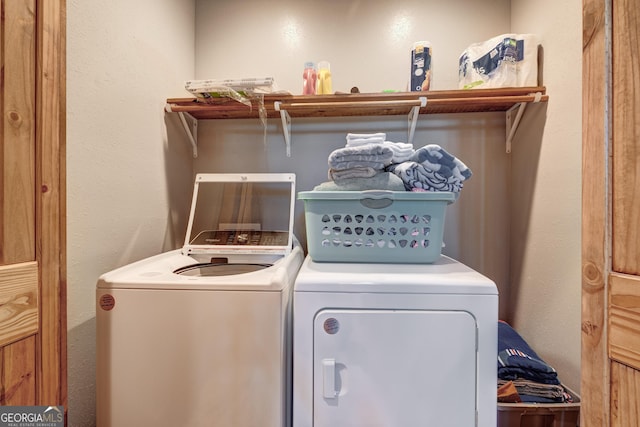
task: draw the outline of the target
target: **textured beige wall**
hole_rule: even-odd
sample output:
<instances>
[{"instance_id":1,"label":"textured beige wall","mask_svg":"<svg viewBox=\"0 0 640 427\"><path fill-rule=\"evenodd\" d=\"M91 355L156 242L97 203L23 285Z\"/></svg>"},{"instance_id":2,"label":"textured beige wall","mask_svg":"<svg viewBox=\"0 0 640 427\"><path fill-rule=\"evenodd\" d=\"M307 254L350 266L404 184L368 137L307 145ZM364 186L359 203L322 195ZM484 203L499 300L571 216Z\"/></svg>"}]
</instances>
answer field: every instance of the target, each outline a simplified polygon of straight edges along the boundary
<instances>
[{"instance_id":1,"label":"textured beige wall","mask_svg":"<svg viewBox=\"0 0 640 427\"><path fill-rule=\"evenodd\" d=\"M168 96L182 95L184 78L193 74L193 39L194 3L181 0L97 0L93 1L69 0L67 4L67 91L67 138L68 290L69 426L90 426L95 424L95 286L99 275L114 268L174 246L175 234L185 235L176 209L184 205L182 179L191 182L191 155L176 124L171 120L165 124L164 105Z\"/></svg>"},{"instance_id":2,"label":"textured beige wall","mask_svg":"<svg viewBox=\"0 0 640 427\"><path fill-rule=\"evenodd\" d=\"M512 5L512 27L520 31L540 34L544 48L544 83L550 98L546 113L546 123L542 129L538 124L544 122L543 113L533 108L527 114L525 122L518 134L519 141L514 153L512 167L514 172L512 232L512 285L509 305L514 326L540 354L543 358L557 369L563 382L575 391L579 391L580 381L581 259L581 176L582 136L581 132L582 26L582 3L577 0L558 2L547 0L532 2L524 0L513 0Z\"/></svg>"}]
</instances>

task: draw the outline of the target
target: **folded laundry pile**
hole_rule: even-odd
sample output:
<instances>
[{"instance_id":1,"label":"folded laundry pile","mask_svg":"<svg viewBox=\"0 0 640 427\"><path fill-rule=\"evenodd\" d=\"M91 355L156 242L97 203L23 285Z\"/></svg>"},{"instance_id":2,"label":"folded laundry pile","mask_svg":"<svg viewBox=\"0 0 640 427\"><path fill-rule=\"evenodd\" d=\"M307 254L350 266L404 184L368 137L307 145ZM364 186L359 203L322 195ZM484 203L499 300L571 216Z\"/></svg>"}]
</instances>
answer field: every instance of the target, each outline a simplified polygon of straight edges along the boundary
<instances>
[{"instance_id":1,"label":"folded laundry pile","mask_svg":"<svg viewBox=\"0 0 640 427\"><path fill-rule=\"evenodd\" d=\"M411 143L386 141L386 133L379 133L351 133L347 134L345 147L334 150L328 157L330 182L321 183L315 190L343 190L358 191L374 189L397 191L445 191L459 194L463 187L463 182L471 177L472 172L463 162L438 145L430 144L415 150Z\"/></svg>"},{"instance_id":2,"label":"folded laundry pile","mask_svg":"<svg viewBox=\"0 0 640 427\"><path fill-rule=\"evenodd\" d=\"M561 384L555 369L544 361L508 323L501 320L498 324L498 400L504 402L568 403L572 401L572 397ZM517 395L513 391L514 387Z\"/></svg>"},{"instance_id":3,"label":"folded laundry pile","mask_svg":"<svg viewBox=\"0 0 640 427\"><path fill-rule=\"evenodd\" d=\"M368 144L354 147L346 147L335 150L329 155L328 161L330 168L330 177L335 180L340 179L358 177L372 177L377 173L383 171L385 167L391 164L393 153L391 149L380 144Z\"/></svg>"},{"instance_id":4,"label":"folded laundry pile","mask_svg":"<svg viewBox=\"0 0 640 427\"><path fill-rule=\"evenodd\" d=\"M404 185L400 178L386 171L385 168L394 162L394 158L407 157L413 154L413 147L409 144L398 144L386 140L386 133L376 133L364 134L348 133L345 147L337 149L330 153L328 160L329 169L328 176L331 181L322 183L313 189L317 191L353 191L376 190L404 191Z\"/></svg>"},{"instance_id":5,"label":"folded laundry pile","mask_svg":"<svg viewBox=\"0 0 640 427\"><path fill-rule=\"evenodd\" d=\"M346 138L347 142L346 147L355 147L370 144L379 144L390 149L393 152L392 163L400 163L409 160L415 152L412 144L407 143L386 141L386 133L362 134L349 133Z\"/></svg>"}]
</instances>

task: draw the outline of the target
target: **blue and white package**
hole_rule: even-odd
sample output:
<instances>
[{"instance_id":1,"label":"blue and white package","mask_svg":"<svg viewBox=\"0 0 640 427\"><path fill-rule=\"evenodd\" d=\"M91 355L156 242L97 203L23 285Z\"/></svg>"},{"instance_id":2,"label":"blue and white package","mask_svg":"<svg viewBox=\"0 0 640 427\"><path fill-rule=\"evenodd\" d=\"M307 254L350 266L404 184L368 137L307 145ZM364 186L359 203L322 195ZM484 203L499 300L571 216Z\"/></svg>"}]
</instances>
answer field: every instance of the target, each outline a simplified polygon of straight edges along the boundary
<instances>
[{"instance_id":1,"label":"blue and white package","mask_svg":"<svg viewBox=\"0 0 640 427\"><path fill-rule=\"evenodd\" d=\"M461 55L459 61L459 89L485 88L538 86L538 48L540 44L536 35L530 34L503 34L481 43L472 44Z\"/></svg>"}]
</instances>

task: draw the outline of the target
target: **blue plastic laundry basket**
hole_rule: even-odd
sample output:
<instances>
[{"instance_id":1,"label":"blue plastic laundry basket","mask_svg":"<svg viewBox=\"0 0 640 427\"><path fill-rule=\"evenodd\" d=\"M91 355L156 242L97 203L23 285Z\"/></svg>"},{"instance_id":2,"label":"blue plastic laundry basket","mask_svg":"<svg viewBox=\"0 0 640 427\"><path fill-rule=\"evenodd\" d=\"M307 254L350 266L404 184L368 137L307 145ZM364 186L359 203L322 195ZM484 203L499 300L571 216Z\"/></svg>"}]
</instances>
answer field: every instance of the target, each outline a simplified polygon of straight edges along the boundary
<instances>
[{"instance_id":1,"label":"blue plastic laundry basket","mask_svg":"<svg viewBox=\"0 0 640 427\"><path fill-rule=\"evenodd\" d=\"M441 255L446 206L455 200L455 194L451 192L399 192L370 190L368 191L307 191L298 193L298 198L304 201L308 253L313 260L319 262L352 262L417 263L433 263Z\"/></svg>"}]
</instances>

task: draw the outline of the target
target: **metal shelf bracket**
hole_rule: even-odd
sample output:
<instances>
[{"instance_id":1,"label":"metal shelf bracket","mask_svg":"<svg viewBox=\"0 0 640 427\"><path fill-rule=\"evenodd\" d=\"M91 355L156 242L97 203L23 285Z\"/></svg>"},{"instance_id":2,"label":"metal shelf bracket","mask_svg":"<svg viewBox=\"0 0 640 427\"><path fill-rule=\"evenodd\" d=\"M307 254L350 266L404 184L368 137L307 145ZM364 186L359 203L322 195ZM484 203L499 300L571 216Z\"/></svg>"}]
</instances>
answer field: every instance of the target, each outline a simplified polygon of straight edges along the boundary
<instances>
[{"instance_id":1,"label":"metal shelf bracket","mask_svg":"<svg viewBox=\"0 0 640 427\"><path fill-rule=\"evenodd\" d=\"M511 153L512 149L512 144L514 136L518 127L527 105L527 102L521 102L514 105L506 111L506 153ZM534 103L540 102L542 95L539 91L534 94Z\"/></svg>"},{"instance_id":2,"label":"metal shelf bracket","mask_svg":"<svg viewBox=\"0 0 640 427\"><path fill-rule=\"evenodd\" d=\"M188 139L191 145L193 153L193 157L196 158L198 157L197 144L197 132L198 120L190 114L185 112L177 112ZM173 112L170 104L166 104L165 111L169 112Z\"/></svg>"},{"instance_id":3,"label":"metal shelf bracket","mask_svg":"<svg viewBox=\"0 0 640 427\"><path fill-rule=\"evenodd\" d=\"M427 98L423 96L418 98L420 102L420 105L414 106L409 113L408 118L408 143L412 145L413 141L414 135L420 108L426 107L427 103Z\"/></svg>"},{"instance_id":4,"label":"metal shelf bracket","mask_svg":"<svg viewBox=\"0 0 640 427\"><path fill-rule=\"evenodd\" d=\"M286 149L286 153L287 157L291 157L291 118L289 114L285 109L281 109L281 101L274 101L274 109L280 113L285 141Z\"/></svg>"}]
</instances>

